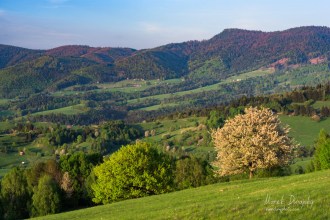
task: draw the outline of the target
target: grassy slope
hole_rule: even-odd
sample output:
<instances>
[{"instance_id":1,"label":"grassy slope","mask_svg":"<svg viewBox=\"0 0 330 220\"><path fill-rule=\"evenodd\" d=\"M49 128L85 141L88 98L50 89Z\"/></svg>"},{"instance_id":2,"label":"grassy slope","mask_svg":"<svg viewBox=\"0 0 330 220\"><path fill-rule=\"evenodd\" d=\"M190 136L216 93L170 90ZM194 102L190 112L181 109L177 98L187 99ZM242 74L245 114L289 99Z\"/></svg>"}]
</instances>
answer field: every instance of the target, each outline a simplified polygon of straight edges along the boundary
<instances>
[{"instance_id":1,"label":"grassy slope","mask_svg":"<svg viewBox=\"0 0 330 220\"><path fill-rule=\"evenodd\" d=\"M166 98L169 98L174 95L176 96L180 96L188 94L199 93L205 91L218 90L219 86L220 85L230 83L237 80L244 80L255 77L260 76L264 76L269 74L273 72L272 71L267 69L268 70L258 70L244 73L230 77L225 80L215 84L210 85L195 89L184 91L173 93L172 93L150 96L138 99L133 99L128 101L128 103L134 103L142 101L147 98L154 99L162 100ZM159 108L160 107L164 107L159 105L156 107L148 109L144 108L144 110L154 110Z\"/></svg>"},{"instance_id":2,"label":"grassy slope","mask_svg":"<svg viewBox=\"0 0 330 220\"><path fill-rule=\"evenodd\" d=\"M72 115L82 113L84 113L87 109L84 104L76 104L78 105L69 106L52 110L50 110L34 113L30 115L44 115L54 113L54 114L59 113L68 115Z\"/></svg>"},{"instance_id":3,"label":"grassy slope","mask_svg":"<svg viewBox=\"0 0 330 220\"><path fill-rule=\"evenodd\" d=\"M266 76L274 73L274 69L264 69L262 70L257 70L243 73L233 76L229 77L223 81L210 85L199 88L174 93L170 93L155 95L134 99L128 100L129 104L142 102L146 99L156 99L162 101L173 96L183 96L189 94L194 94L209 91L215 90L219 90L219 85L230 84L236 81L242 81L253 78ZM163 81L151 80L147 81L139 80L125 80L118 82L113 83L95 84L100 89L92 90L93 92L109 91L113 92L118 91L129 93L133 93L138 91L142 91L151 87L163 84L175 84L179 83L182 79L178 78ZM329 73L323 73L319 66L314 66L302 67L299 69L292 72L292 74L285 74L282 76L276 76L279 80L281 82L285 84L289 81L295 85L298 84L294 82L301 80L301 78L304 78L304 83L307 85L311 84L315 79L315 75L321 74L323 78L328 76ZM178 103L164 103L160 105L155 105L142 108L140 109L149 111L152 110L156 110L163 107L167 107L175 105L178 105ZM69 95L81 93L85 93L85 91L72 91L72 87L54 93L55 96L62 95ZM306 75L306 68L308 71L308 78ZM300 69L302 73L299 73Z\"/></svg>"},{"instance_id":4,"label":"grassy slope","mask_svg":"<svg viewBox=\"0 0 330 220\"><path fill-rule=\"evenodd\" d=\"M131 219L268 219L328 219L330 215L329 204L330 206L330 190L329 186L330 178L330 170L307 174L285 177L253 180L237 181L206 186L194 189L190 189L172 193L119 202L108 205L101 206L70 212L60 214L41 217L40 219ZM281 203L281 198L283 204L270 204L265 202L268 195L272 201L277 201ZM296 203L289 203L292 198L295 198ZM313 204L298 204L310 201L309 202ZM273 208L278 210L271 210Z\"/></svg>"},{"instance_id":5,"label":"grassy slope","mask_svg":"<svg viewBox=\"0 0 330 220\"><path fill-rule=\"evenodd\" d=\"M310 118L308 117L298 116L294 116L280 115L280 118L283 123L289 125L291 129L290 131L290 135L296 139L301 145L309 146L313 145L315 140L316 140L321 129L323 128L329 132L330 132L330 118L328 118L319 122L314 121Z\"/></svg>"},{"instance_id":6,"label":"grassy slope","mask_svg":"<svg viewBox=\"0 0 330 220\"><path fill-rule=\"evenodd\" d=\"M316 101L313 105L314 108L318 108L319 109L323 107L330 107L330 101Z\"/></svg>"},{"instance_id":7,"label":"grassy slope","mask_svg":"<svg viewBox=\"0 0 330 220\"><path fill-rule=\"evenodd\" d=\"M0 177L4 175L9 169L15 166L21 166L22 162L25 162L25 166L31 164L49 157L41 157L40 153L48 156L52 149L45 147L41 148L36 146L33 142L31 143L26 143L24 135L0 134L0 149L5 147L5 146L13 148L10 152L6 153L0 152ZM13 128L15 123L11 122L0 122L0 132L5 132L5 131ZM52 123L35 123L39 127L43 126L47 127ZM21 149L25 149L27 153L23 156L20 156L18 152Z\"/></svg>"},{"instance_id":8,"label":"grassy slope","mask_svg":"<svg viewBox=\"0 0 330 220\"><path fill-rule=\"evenodd\" d=\"M192 129L196 127L196 122L198 122L202 124L204 124L206 119L205 117L189 117L191 118L175 119L166 119L155 122L140 123L139 125L145 130L150 130L155 129L156 133L157 134L153 137L148 138L153 141L157 141L161 140L163 135L168 134L172 137L179 134L182 134L183 131L190 128Z\"/></svg>"},{"instance_id":9,"label":"grassy slope","mask_svg":"<svg viewBox=\"0 0 330 220\"><path fill-rule=\"evenodd\" d=\"M193 137L194 136L201 136L203 131L206 131L206 127L201 129L196 123L201 124L205 124L206 118L204 117L189 117L191 118L168 120L162 120L158 122L151 122L138 124L145 130L149 130L149 131L154 129L156 132L155 136L151 136L143 138L142 140L148 142L157 144L169 142L174 141L180 141L186 134L186 132L192 132L193 135L188 135L187 141L182 141L183 144L174 144L174 146L182 148L194 153L213 151L213 147L204 147L206 146L201 147L197 146L199 141Z\"/></svg>"},{"instance_id":10,"label":"grassy slope","mask_svg":"<svg viewBox=\"0 0 330 220\"><path fill-rule=\"evenodd\" d=\"M146 130L156 129L156 135L145 139L145 141L158 143L162 140L165 140L163 135L169 134L167 141L175 140L176 139L180 140L187 129L195 132L193 133L200 133L201 131L196 130L197 128L195 124L197 121L201 124L205 123L206 118L187 118L189 119L167 120L163 120L159 122L143 123L139 124ZM295 116L293 117L282 115L280 117L283 122L291 127L290 135L294 137L296 141L302 145L311 146L317 138L320 129L323 128L330 132L330 118L327 119L320 122L316 122L307 117ZM4 147L5 145L10 146L15 142L17 147L29 149L30 153L25 156L19 156L17 150L8 154L0 153L0 168L9 168L15 165L20 165L22 161L28 163L32 163L39 158L37 154L38 152L47 154L48 149L42 148L36 148L33 143L29 144L24 143L23 137L19 137L8 135L0 135L0 147ZM188 146L182 146L186 148L189 148L196 153L200 151L204 153L212 150L212 148L204 147L196 147L194 143ZM0 122L0 131L2 130L10 129L13 125L6 122ZM299 161L299 165L305 166L307 162L305 161Z\"/></svg>"}]
</instances>

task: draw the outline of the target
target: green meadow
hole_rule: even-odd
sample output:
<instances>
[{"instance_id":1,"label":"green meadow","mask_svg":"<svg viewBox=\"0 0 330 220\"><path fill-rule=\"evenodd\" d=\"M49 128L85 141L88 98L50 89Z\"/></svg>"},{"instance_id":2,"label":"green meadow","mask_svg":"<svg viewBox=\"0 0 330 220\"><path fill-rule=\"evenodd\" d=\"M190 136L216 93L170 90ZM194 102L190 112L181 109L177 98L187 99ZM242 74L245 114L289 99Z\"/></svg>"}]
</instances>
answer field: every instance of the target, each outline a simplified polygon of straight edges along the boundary
<instances>
[{"instance_id":1,"label":"green meadow","mask_svg":"<svg viewBox=\"0 0 330 220\"><path fill-rule=\"evenodd\" d=\"M317 138L319 133L321 129L324 129L330 132L330 118L327 118L318 122L313 120L309 117L299 116L294 116L280 115L280 120L281 120L283 124L285 124L289 125L290 129L290 134L296 141L302 145L307 146L312 146Z\"/></svg>"},{"instance_id":2,"label":"green meadow","mask_svg":"<svg viewBox=\"0 0 330 220\"><path fill-rule=\"evenodd\" d=\"M39 112L31 114L32 115L44 115L54 113L54 114L59 113L68 115L72 115L86 112L86 111L88 108L83 104L76 104L78 105L69 106L61 108L50 110Z\"/></svg>"},{"instance_id":3,"label":"green meadow","mask_svg":"<svg viewBox=\"0 0 330 220\"><path fill-rule=\"evenodd\" d=\"M231 83L237 81L244 80L255 77L261 76L265 76L272 73L273 71L269 69L265 69L267 70L257 70L249 72L244 73L230 77L218 83L198 88L190 90L173 93L163 94L150 96L137 99L128 100L128 103L135 103L140 102L146 99L156 99L161 101L167 98L169 98L173 96L183 96L183 95L199 93L209 91L215 90L219 90L219 86L224 84ZM155 110L165 106L170 106L177 105L177 103L169 103L167 104L151 106L146 108L142 108L141 110ZM175 79L171 80L167 80L163 82L167 83L179 83L177 82L181 79ZM132 88L128 88L124 90L129 92ZM122 87L123 90L126 87ZM139 88L143 88L142 86Z\"/></svg>"},{"instance_id":4,"label":"green meadow","mask_svg":"<svg viewBox=\"0 0 330 220\"><path fill-rule=\"evenodd\" d=\"M86 219L90 220L95 219L181 219L261 219L269 220L284 219L328 219L330 215L330 189L329 185L330 179L330 170L306 174L283 177L236 181L226 183L222 183L160 195L123 201L75 211L40 217L39 219L49 220L54 219Z\"/></svg>"}]
</instances>

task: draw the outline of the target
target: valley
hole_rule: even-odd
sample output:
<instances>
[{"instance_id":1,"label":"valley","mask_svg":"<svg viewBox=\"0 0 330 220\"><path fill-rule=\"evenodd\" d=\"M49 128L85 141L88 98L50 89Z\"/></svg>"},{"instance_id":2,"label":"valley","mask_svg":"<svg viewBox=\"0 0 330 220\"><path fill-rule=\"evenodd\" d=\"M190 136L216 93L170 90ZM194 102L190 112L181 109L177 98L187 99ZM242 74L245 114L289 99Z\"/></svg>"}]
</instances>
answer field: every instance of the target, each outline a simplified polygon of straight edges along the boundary
<instances>
[{"instance_id":1,"label":"valley","mask_svg":"<svg viewBox=\"0 0 330 220\"><path fill-rule=\"evenodd\" d=\"M263 219L291 218L296 217L325 218L327 202L323 196L327 191L328 171L321 171L330 164L319 156L326 155L320 146L327 146L330 128L330 66L329 62L330 40L330 27L307 26L274 32L251 31L236 29L227 29L208 40L173 43L149 49L137 50L129 48L95 47L69 45L46 50L34 50L0 44L0 160L1 202L9 198L6 193L17 186L25 196L16 200L25 204L34 203L34 209L38 203L36 198L42 190L53 190L44 194L55 195L50 201L58 202L50 213L82 209L77 211L47 217L68 219L75 215L84 218L163 219L188 219L213 218L234 219L244 217ZM235 173L225 176L214 175L219 168L213 163L219 159L213 131L223 128L229 121L241 115L250 107L266 109L280 119L283 127L289 126L288 139L292 140L292 160L268 167L258 167L255 171L255 178L248 180L247 170L253 166L245 167L244 173ZM265 212L264 200L269 194L275 198L293 195L313 200L314 205L308 207L294 207L298 212ZM102 189L108 187L96 182L104 177L115 177L112 183L117 187L131 180L138 181L122 187L123 195L113 193L117 188L104 196L113 196L102 201ZM30 206L22 205L22 211L9 213L9 209L0 207L0 211L14 215L18 218L37 217L45 208L41 208L37 214ZM119 158L110 168L128 160L127 170L119 171L102 170L102 165L110 161L116 154ZM161 182L151 175L167 173L169 181L160 188ZM17 179L18 185L7 187L12 179ZM121 155L122 150L129 149L130 154ZM128 165L141 166L135 170ZM285 153L276 151L277 157ZM126 214L123 209L130 209Z\"/></svg>"}]
</instances>

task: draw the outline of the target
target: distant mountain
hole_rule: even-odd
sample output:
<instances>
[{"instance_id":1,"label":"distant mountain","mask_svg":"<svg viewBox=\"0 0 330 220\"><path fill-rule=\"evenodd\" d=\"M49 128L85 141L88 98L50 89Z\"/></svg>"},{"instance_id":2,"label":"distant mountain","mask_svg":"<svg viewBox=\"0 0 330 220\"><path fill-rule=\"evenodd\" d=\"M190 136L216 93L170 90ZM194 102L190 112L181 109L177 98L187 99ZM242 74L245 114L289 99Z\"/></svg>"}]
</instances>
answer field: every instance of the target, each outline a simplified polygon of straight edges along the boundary
<instances>
[{"instance_id":1,"label":"distant mountain","mask_svg":"<svg viewBox=\"0 0 330 220\"><path fill-rule=\"evenodd\" d=\"M8 66L12 66L23 62L32 60L37 58L41 56L44 52L45 51L39 50L32 50L13 46L1 45L0 43L0 68L4 68Z\"/></svg>"},{"instance_id":2,"label":"distant mountain","mask_svg":"<svg viewBox=\"0 0 330 220\"><path fill-rule=\"evenodd\" d=\"M87 46L64 46L48 50L32 50L12 46L0 45L0 97L13 97L18 95L27 94L48 90L53 91L77 84L86 84L96 82L106 82L117 81L127 78L156 79L164 79L184 77L196 79L206 77L219 80L237 73L267 67L278 68L289 65L314 64L320 62L327 62L330 50L330 28L324 27L309 26L289 29L284 31L270 32L252 31L236 29L227 29L210 39L202 41L190 41L182 43L170 44L147 50L136 50L128 48L95 48Z\"/></svg>"},{"instance_id":3,"label":"distant mountain","mask_svg":"<svg viewBox=\"0 0 330 220\"><path fill-rule=\"evenodd\" d=\"M327 57L330 50L330 28L324 27L302 27L290 29L285 31L271 32L252 31L236 29L227 29L209 40L201 41L192 41L179 44L171 44L145 51L139 51L133 55L123 60L119 60L117 64L124 73L132 77L143 78L165 78L178 77L186 75L194 77L202 77L219 76L226 77L230 74L245 71L257 69L274 63L285 58L288 64L297 64L308 63L310 59L317 58Z\"/></svg>"},{"instance_id":4,"label":"distant mountain","mask_svg":"<svg viewBox=\"0 0 330 220\"><path fill-rule=\"evenodd\" d=\"M250 31L235 29L227 29L222 32L211 39L207 41L202 42L199 50L192 59L208 59L215 57L222 60L227 68L234 72L261 67L277 61L283 58L288 58L290 63L306 63L311 58L322 56L327 56L330 49L330 29L326 27L305 27L295 28L284 31L272 32Z\"/></svg>"},{"instance_id":5,"label":"distant mountain","mask_svg":"<svg viewBox=\"0 0 330 220\"><path fill-rule=\"evenodd\" d=\"M72 45L70 46L65 46L59 47L46 51L45 54L50 56L61 57L81 57L89 59L101 64L113 64L115 60L119 59L124 58L133 54L136 50L128 48L111 48L107 47L103 48L95 48L87 46L76 46Z\"/></svg>"}]
</instances>

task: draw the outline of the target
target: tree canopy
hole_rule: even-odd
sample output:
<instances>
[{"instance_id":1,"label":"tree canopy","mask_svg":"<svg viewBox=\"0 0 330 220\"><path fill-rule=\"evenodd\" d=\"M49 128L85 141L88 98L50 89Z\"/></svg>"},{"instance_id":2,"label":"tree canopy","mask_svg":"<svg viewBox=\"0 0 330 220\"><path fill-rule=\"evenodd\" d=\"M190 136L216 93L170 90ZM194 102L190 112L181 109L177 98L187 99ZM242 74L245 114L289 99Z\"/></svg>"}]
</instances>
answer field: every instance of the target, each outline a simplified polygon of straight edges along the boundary
<instances>
[{"instance_id":1,"label":"tree canopy","mask_svg":"<svg viewBox=\"0 0 330 220\"><path fill-rule=\"evenodd\" d=\"M17 167L12 169L9 173L7 173L1 181L1 198L2 202L3 214L4 219L19 219L28 217L28 213L29 193L27 186L27 181L23 171ZM0 218L2 217L0 214Z\"/></svg>"},{"instance_id":2,"label":"tree canopy","mask_svg":"<svg viewBox=\"0 0 330 220\"><path fill-rule=\"evenodd\" d=\"M48 175L45 175L39 179L39 181L38 186L34 188L34 193L32 197L32 216L41 216L49 214L53 214L59 212L60 208L61 201L60 196L59 189L56 183L52 177Z\"/></svg>"},{"instance_id":3,"label":"tree canopy","mask_svg":"<svg viewBox=\"0 0 330 220\"><path fill-rule=\"evenodd\" d=\"M167 155L160 152L146 143L139 142L133 145L128 145L123 147L108 158L105 162L94 169L94 173L96 177L96 181L92 186L94 193L94 202L106 204L114 201L164 193L168 192L173 190L173 167L171 158Z\"/></svg>"},{"instance_id":4,"label":"tree canopy","mask_svg":"<svg viewBox=\"0 0 330 220\"><path fill-rule=\"evenodd\" d=\"M176 161L175 176L175 180L174 180L177 188L180 189L184 189L188 188L197 187L208 184L212 183L216 180L215 179L213 175L213 171L211 167L207 162L208 161L204 161L199 158L192 156L191 157L187 157L180 159Z\"/></svg>"},{"instance_id":5,"label":"tree canopy","mask_svg":"<svg viewBox=\"0 0 330 220\"><path fill-rule=\"evenodd\" d=\"M330 135L323 129L322 129L319 134L318 140L316 144L315 155L314 153L313 164L315 170L329 169L330 167Z\"/></svg>"},{"instance_id":6,"label":"tree canopy","mask_svg":"<svg viewBox=\"0 0 330 220\"><path fill-rule=\"evenodd\" d=\"M290 163L293 158L293 150L295 146L292 139L288 138L288 129L283 127L277 115L267 108L257 109L259 108L250 107L245 109L245 114L235 116L234 118L227 120L223 128L219 129L213 131L212 135L217 153L217 159L214 164L220 169L216 172L222 176L224 176L249 172L251 179L257 169L261 169L286 165Z\"/></svg>"}]
</instances>

